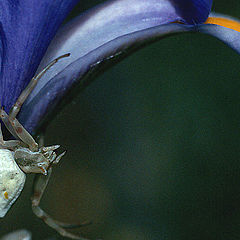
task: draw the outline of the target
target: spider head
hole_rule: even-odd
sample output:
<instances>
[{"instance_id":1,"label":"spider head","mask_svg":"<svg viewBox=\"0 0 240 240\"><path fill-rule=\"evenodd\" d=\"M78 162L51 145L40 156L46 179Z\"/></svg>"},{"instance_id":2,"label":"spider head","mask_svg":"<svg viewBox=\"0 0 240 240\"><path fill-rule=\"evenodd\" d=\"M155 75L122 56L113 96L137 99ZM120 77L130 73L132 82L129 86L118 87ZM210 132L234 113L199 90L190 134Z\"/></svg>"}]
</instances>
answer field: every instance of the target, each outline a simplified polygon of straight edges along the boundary
<instances>
[{"instance_id":1,"label":"spider head","mask_svg":"<svg viewBox=\"0 0 240 240\"><path fill-rule=\"evenodd\" d=\"M56 149L60 147L59 145L55 145L53 146L40 148L38 152L33 152L27 148L19 148L15 150L14 154L14 158L17 163L24 173L40 173L46 175L48 170L52 165L53 164L57 164L65 153L66 152L64 152L58 156L57 155L55 151Z\"/></svg>"}]
</instances>

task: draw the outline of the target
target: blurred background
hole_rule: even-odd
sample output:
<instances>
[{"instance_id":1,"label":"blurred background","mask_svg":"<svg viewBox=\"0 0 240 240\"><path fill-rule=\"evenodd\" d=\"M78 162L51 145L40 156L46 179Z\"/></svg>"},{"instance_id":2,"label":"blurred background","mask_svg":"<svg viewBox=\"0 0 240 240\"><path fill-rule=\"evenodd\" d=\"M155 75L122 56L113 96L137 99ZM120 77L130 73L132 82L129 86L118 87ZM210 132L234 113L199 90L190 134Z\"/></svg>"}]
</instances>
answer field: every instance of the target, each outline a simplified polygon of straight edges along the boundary
<instances>
[{"instance_id":1,"label":"blurred background","mask_svg":"<svg viewBox=\"0 0 240 240\"><path fill-rule=\"evenodd\" d=\"M41 204L44 210L59 220L69 222L93 221L91 225L72 231L90 239L117 240L193 240L208 239L229 240L240 239L240 70L240 56L217 39L201 34L186 34L166 38L139 51L112 68L99 77L54 119L46 132L46 145L60 144L63 150L67 149L67 154L55 169ZM33 176L28 176L26 186L20 198L0 224L0 235L23 227L31 231L34 239L63 239L34 215L31 210L30 198ZM214 10L240 18L240 2L236 0L219 0L214 2ZM70 18L102 1L82 1L72 14Z\"/></svg>"}]
</instances>

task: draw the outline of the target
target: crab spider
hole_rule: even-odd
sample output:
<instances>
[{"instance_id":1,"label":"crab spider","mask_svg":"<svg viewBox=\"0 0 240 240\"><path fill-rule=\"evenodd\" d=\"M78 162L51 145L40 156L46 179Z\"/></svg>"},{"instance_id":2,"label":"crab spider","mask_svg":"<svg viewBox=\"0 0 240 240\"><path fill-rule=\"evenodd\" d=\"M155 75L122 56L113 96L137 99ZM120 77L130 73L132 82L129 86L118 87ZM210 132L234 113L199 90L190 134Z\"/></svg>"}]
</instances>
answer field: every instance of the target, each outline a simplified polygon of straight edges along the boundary
<instances>
[{"instance_id":1,"label":"crab spider","mask_svg":"<svg viewBox=\"0 0 240 240\"><path fill-rule=\"evenodd\" d=\"M0 217L4 217L7 212L19 196L23 188L26 178L25 173L36 173L34 181L33 192L31 199L32 203L32 209L35 215L43 220L48 225L54 229L63 236L74 239L85 240L84 238L77 236L65 230L65 228L82 226L80 225L72 225L59 222L53 219L40 208L39 204L50 177L53 164L57 164L66 152L64 152L57 157L55 150L59 148L59 145L55 145L47 147L44 147L42 143L38 144L31 135L20 123L16 118L24 102L30 94L36 85L38 81L46 72L50 68L60 59L67 57L71 54L68 53L57 58L49 64L38 74L34 77L20 95L16 102L12 107L8 115L2 107L0 110L0 118L10 133L14 136L16 140L4 141L1 129L1 122L0 125Z\"/></svg>"}]
</instances>

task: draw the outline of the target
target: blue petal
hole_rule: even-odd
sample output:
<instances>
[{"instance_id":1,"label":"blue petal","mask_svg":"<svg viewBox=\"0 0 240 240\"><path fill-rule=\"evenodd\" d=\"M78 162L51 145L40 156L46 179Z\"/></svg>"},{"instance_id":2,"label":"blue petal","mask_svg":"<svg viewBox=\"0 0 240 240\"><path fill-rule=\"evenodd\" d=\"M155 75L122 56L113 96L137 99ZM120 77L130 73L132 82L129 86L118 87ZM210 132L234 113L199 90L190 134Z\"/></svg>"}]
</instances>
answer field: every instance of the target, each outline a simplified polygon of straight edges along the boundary
<instances>
[{"instance_id":1,"label":"blue petal","mask_svg":"<svg viewBox=\"0 0 240 240\"><path fill-rule=\"evenodd\" d=\"M184 23L189 24L195 24L204 23L206 20L211 10L212 4L212 0L173 0L174 3L178 12L182 17L184 19Z\"/></svg>"},{"instance_id":2,"label":"blue petal","mask_svg":"<svg viewBox=\"0 0 240 240\"><path fill-rule=\"evenodd\" d=\"M40 66L40 70L48 63L55 58L70 51L71 55L68 59L63 59L48 71L40 81L33 93L29 97L24 105L20 115L20 120L29 131L33 131L36 127L39 121L43 119L46 115L53 114L52 111L58 104L63 97L78 84L79 88L74 88L75 92L79 92L81 88L88 84L94 75L100 72L110 64L112 64L145 45L170 34L185 31L190 31L192 28L181 24L172 23L185 20L176 12L176 7L172 1L160 0L150 0L146 1L140 0L116 0L110 1L91 10L60 29L50 46Z\"/></svg>"},{"instance_id":3,"label":"blue petal","mask_svg":"<svg viewBox=\"0 0 240 240\"><path fill-rule=\"evenodd\" d=\"M50 42L60 25L74 5L79 1L77 0L57 0L53 1L45 0L26 0L20 1L0 0L0 54L1 58L0 67L0 100L3 106L8 110L14 102L35 72L41 59L45 52Z\"/></svg>"}]
</instances>

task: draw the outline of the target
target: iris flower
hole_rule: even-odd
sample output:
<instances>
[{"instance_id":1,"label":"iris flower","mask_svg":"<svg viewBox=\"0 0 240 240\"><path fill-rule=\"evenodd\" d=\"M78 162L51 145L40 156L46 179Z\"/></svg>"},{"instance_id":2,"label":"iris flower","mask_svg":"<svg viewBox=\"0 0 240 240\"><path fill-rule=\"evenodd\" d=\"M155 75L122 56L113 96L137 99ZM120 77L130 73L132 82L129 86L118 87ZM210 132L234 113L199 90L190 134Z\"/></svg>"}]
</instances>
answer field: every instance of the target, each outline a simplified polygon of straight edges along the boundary
<instances>
[{"instance_id":1,"label":"iris flower","mask_svg":"<svg viewBox=\"0 0 240 240\"><path fill-rule=\"evenodd\" d=\"M105 69L142 47L169 35L186 32L201 32L215 36L239 52L240 48L240 21L220 14L210 13L213 0L110 0L84 13L62 26L61 25L68 14L78 2L78 0L71 0L39 1L35 0L13 1L2 0L0 4L0 97L0 102L7 112L34 75L45 67L51 61L62 54L71 53L70 57L62 60L49 70L41 79L32 93L25 102L19 115L18 119L29 132L34 133L41 126L46 126L49 121L70 98L69 96L78 92L86 86L100 73Z\"/></svg>"},{"instance_id":2,"label":"iris flower","mask_svg":"<svg viewBox=\"0 0 240 240\"><path fill-rule=\"evenodd\" d=\"M240 52L240 21L221 14L211 13L212 0L110 0L82 14L64 25L62 23L69 13L78 2L78 0L44 0L40 1L34 0L1 0L0 6L0 101L7 113L18 97L34 75L42 70L51 60L70 52L70 57L63 59L53 66L39 81L37 85L25 102L17 118L27 130L34 134L39 129L46 126L59 109L72 99L69 98L84 88L98 75L105 69L146 45L170 35L187 32L199 32L211 35L219 39L238 52Z\"/></svg>"}]
</instances>

